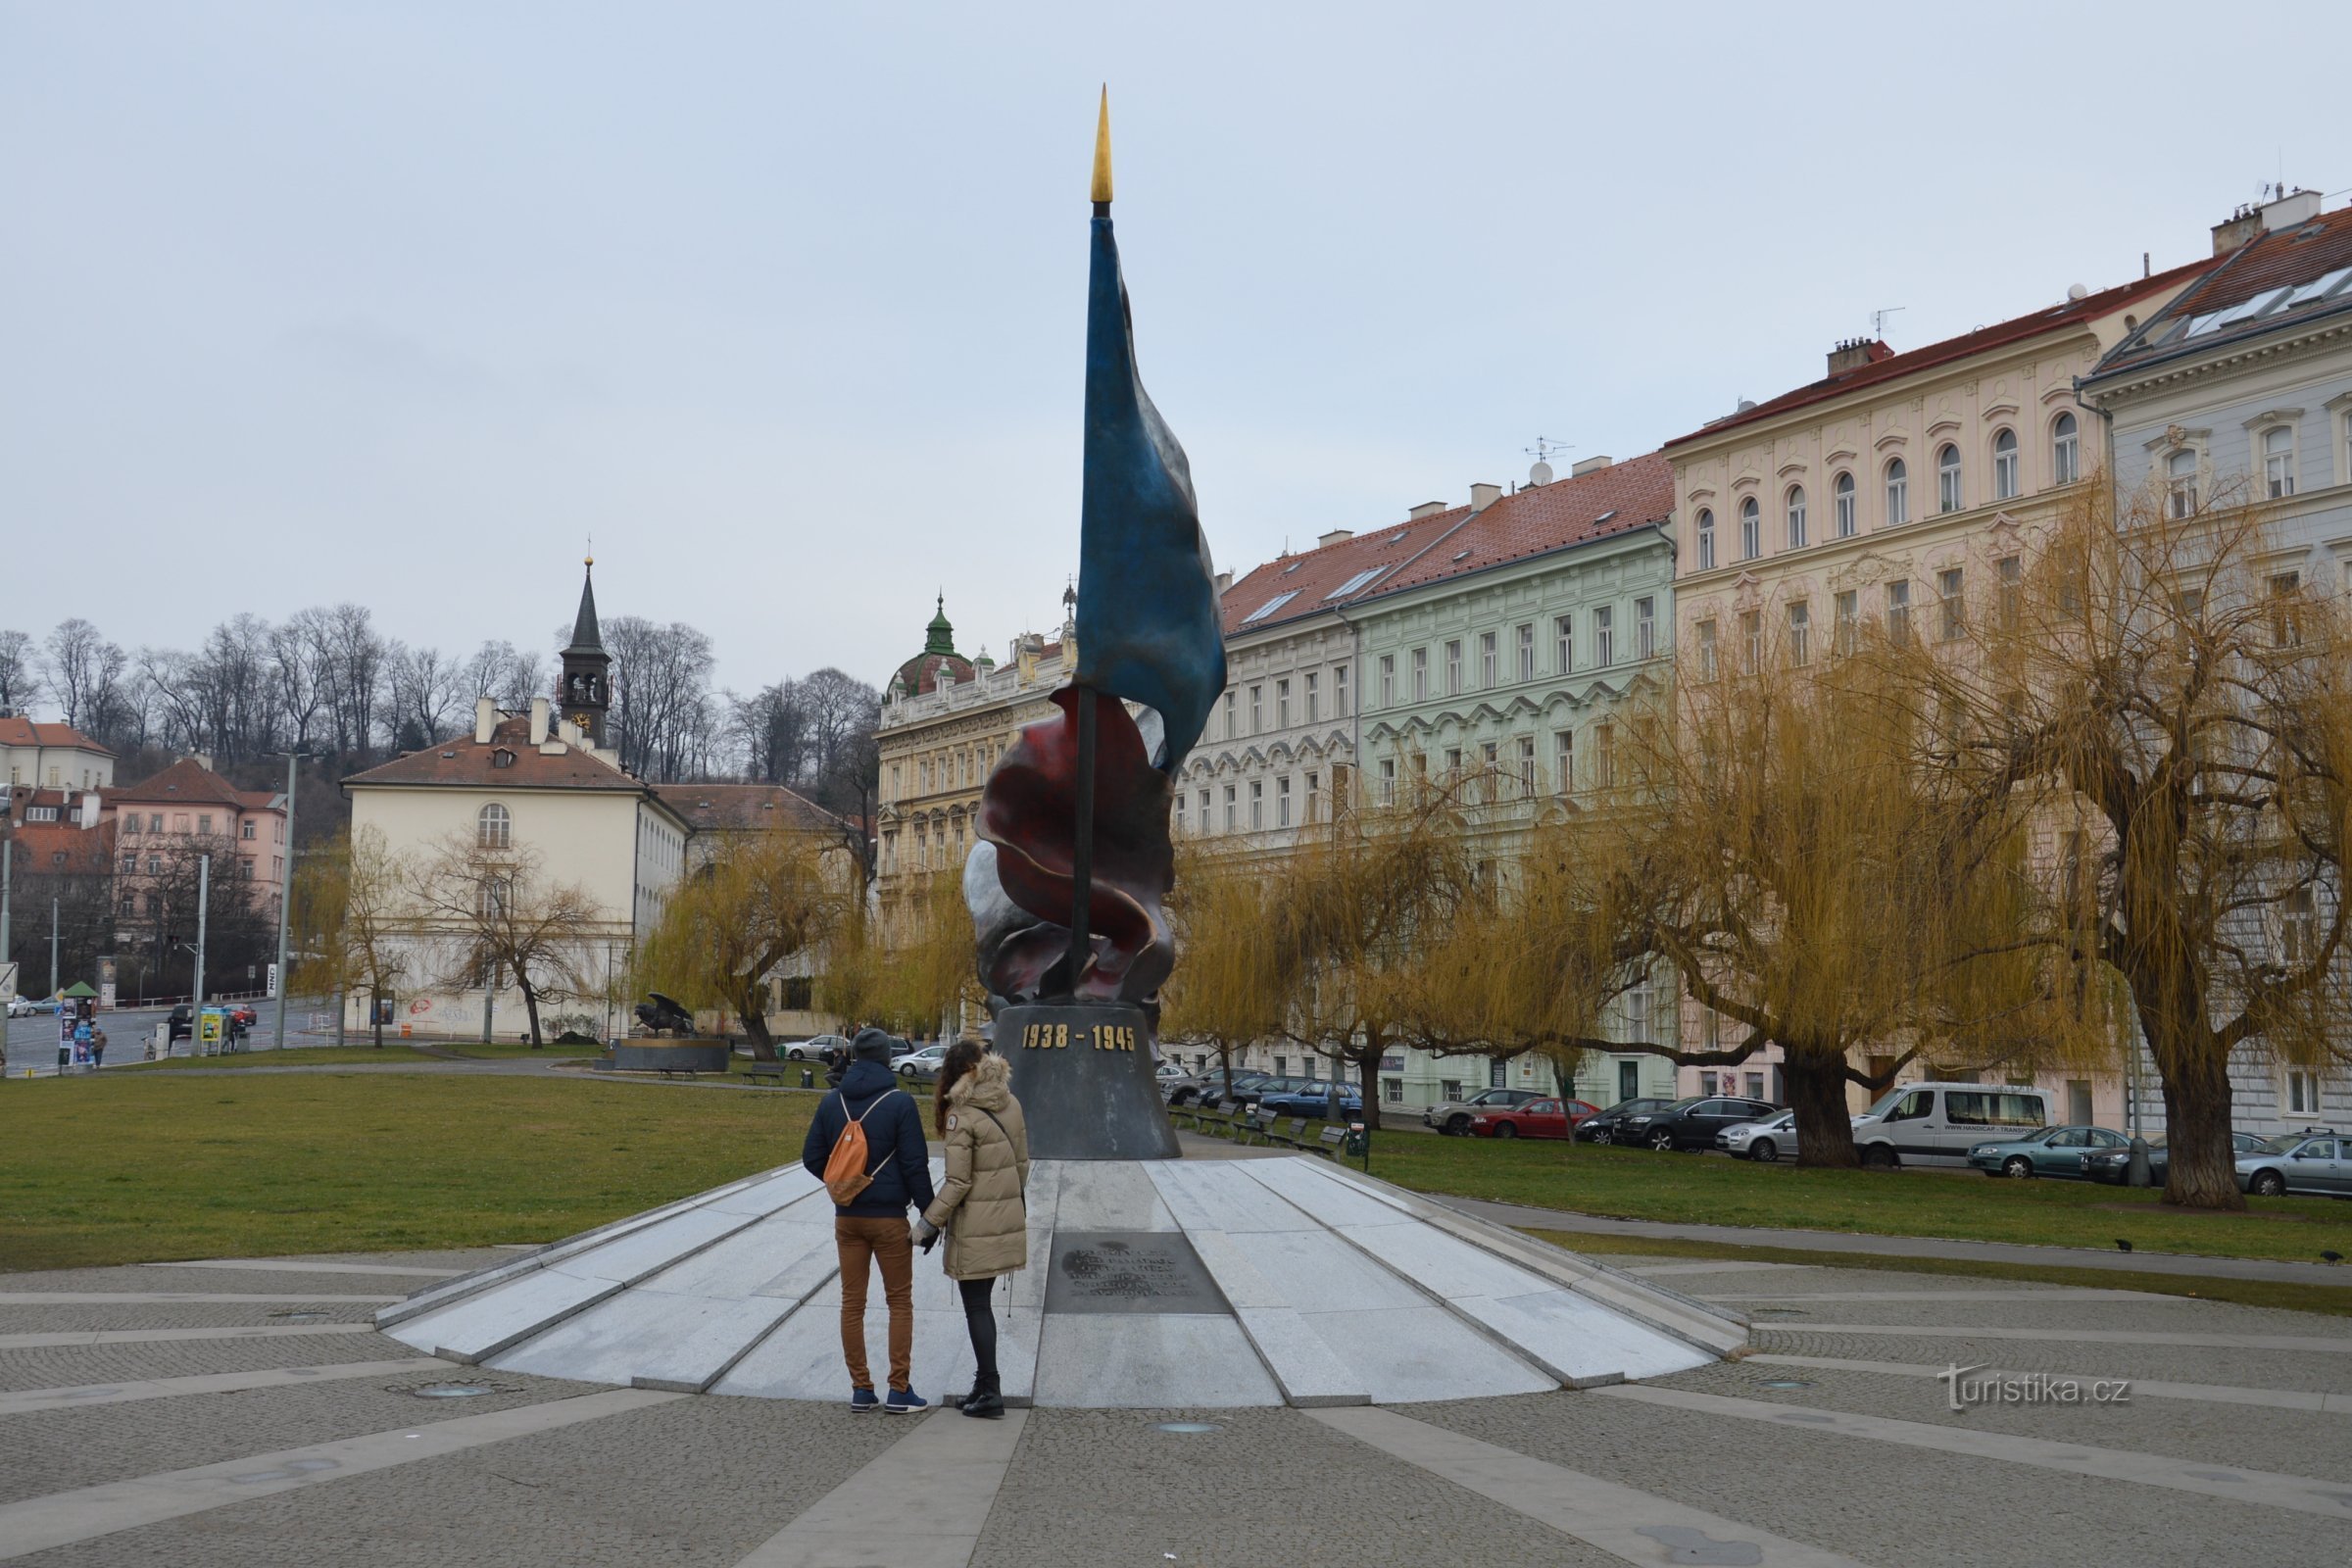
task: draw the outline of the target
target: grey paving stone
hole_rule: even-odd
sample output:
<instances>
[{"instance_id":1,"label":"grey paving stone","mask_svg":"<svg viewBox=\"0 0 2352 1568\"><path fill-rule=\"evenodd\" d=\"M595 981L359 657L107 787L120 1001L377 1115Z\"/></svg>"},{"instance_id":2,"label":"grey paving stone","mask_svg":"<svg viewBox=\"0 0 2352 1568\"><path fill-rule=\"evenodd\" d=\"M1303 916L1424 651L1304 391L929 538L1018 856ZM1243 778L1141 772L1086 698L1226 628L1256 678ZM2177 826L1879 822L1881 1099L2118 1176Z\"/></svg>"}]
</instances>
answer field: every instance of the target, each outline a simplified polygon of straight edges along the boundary
<instances>
[{"instance_id":1,"label":"grey paving stone","mask_svg":"<svg viewBox=\"0 0 2352 1568\"><path fill-rule=\"evenodd\" d=\"M307 1387L262 1390L32 1413L9 1419L0 1452L0 1503L363 1434L594 1392L589 1386L511 1374L488 1375L455 1367ZM426 1400L399 1391L439 1383L477 1383L499 1392L456 1399Z\"/></svg>"},{"instance_id":2,"label":"grey paving stone","mask_svg":"<svg viewBox=\"0 0 2352 1568\"><path fill-rule=\"evenodd\" d=\"M0 1351L0 1387L11 1391L118 1382L128 1379L170 1377L301 1364L389 1359L417 1353L378 1334L334 1334L282 1339L163 1342L131 1345L55 1347Z\"/></svg>"},{"instance_id":3,"label":"grey paving stone","mask_svg":"<svg viewBox=\"0 0 2352 1568\"><path fill-rule=\"evenodd\" d=\"M1815 1328L1760 1323L1754 1338L1757 1349L1773 1352L1851 1359L1905 1360L1931 1364L1985 1364L2021 1370L2092 1371L2102 1375L2352 1394L2352 1355L2303 1355L2274 1350L2125 1345L2090 1346L2082 1343L1977 1338L1924 1331L1919 1336L1840 1335L1834 1324Z\"/></svg>"},{"instance_id":4,"label":"grey paving stone","mask_svg":"<svg viewBox=\"0 0 2352 1568\"><path fill-rule=\"evenodd\" d=\"M1594 1395L1561 1395L1415 1406L1411 1415L1561 1465L1645 1490L1889 1568L2014 1568L2022 1562L2112 1561L2125 1542L2135 1568L2210 1568L2217 1562L2319 1563L2340 1561L2342 1525L2309 1515L1898 1446L1632 1404Z\"/></svg>"},{"instance_id":5,"label":"grey paving stone","mask_svg":"<svg viewBox=\"0 0 2352 1568\"><path fill-rule=\"evenodd\" d=\"M847 1410L760 1399L689 1399L131 1530L20 1559L32 1568L727 1568L904 1433L882 1415L852 1417Z\"/></svg>"},{"instance_id":6,"label":"grey paving stone","mask_svg":"<svg viewBox=\"0 0 2352 1568\"><path fill-rule=\"evenodd\" d=\"M972 1568L1166 1568L1171 1558L1183 1568L1341 1568L1345 1565L1467 1568L1623 1568L1619 1559L1491 1503L1427 1473L1323 1429L1299 1412L1284 1409L1102 1412L1035 1409L972 1560ZM1154 1430L1169 1420L1215 1422L1215 1433L1181 1435Z\"/></svg>"},{"instance_id":7,"label":"grey paving stone","mask_svg":"<svg viewBox=\"0 0 2352 1568\"><path fill-rule=\"evenodd\" d=\"M144 1329L259 1326L303 1321L368 1323L380 1302L285 1299L272 1302L229 1303L178 1301L0 1305L0 1334L131 1331ZM301 1320L284 1315L291 1313L307 1314Z\"/></svg>"}]
</instances>

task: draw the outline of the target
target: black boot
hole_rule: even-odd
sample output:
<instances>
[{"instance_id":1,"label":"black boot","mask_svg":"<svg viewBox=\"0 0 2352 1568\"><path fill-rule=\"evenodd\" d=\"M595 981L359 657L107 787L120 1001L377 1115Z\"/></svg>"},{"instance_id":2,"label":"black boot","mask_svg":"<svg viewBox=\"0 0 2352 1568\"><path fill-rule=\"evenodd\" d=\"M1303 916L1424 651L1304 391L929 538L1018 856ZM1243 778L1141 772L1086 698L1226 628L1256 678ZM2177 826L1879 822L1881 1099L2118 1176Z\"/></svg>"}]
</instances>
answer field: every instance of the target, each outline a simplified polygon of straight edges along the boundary
<instances>
[{"instance_id":1,"label":"black boot","mask_svg":"<svg viewBox=\"0 0 2352 1568\"><path fill-rule=\"evenodd\" d=\"M1004 1408L1001 1394L1001 1380L996 1375L976 1377L973 1389L964 1398L959 1407L963 1415L976 1418L997 1419L1002 1418Z\"/></svg>"}]
</instances>

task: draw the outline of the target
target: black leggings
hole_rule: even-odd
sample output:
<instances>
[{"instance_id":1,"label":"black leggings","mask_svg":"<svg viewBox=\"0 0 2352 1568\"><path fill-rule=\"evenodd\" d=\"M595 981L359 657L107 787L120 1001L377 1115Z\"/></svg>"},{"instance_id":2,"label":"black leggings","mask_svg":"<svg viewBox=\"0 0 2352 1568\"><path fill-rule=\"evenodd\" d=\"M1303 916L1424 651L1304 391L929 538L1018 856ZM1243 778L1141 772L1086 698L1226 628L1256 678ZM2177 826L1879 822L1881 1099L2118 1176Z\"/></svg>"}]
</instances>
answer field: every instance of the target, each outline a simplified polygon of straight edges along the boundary
<instances>
[{"instance_id":1,"label":"black leggings","mask_svg":"<svg viewBox=\"0 0 2352 1568\"><path fill-rule=\"evenodd\" d=\"M958 1288L980 1380L992 1383L998 1376L997 1348L997 1328L991 1314L991 1298L995 1277L958 1281Z\"/></svg>"}]
</instances>

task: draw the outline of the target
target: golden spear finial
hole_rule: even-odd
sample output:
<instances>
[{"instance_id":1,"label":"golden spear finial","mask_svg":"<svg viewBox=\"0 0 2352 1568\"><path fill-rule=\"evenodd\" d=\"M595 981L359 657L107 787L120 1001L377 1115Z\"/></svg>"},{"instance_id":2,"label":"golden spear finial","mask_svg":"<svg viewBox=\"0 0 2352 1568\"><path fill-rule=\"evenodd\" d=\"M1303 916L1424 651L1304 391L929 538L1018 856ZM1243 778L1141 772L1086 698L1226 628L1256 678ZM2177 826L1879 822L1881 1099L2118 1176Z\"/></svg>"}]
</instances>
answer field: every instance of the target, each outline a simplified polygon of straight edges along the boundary
<instances>
[{"instance_id":1,"label":"golden spear finial","mask_svg":"<svg viewBox=\"0 0 2352 1568\"><path fill-rule=\"evenodd\" d=\"M1107 205L1112 199L1111 150L1107 101L1107 87L1105 83L1102 93L1092 177L1092 201L1099 205Z\"/></svg>"}]
</instances>

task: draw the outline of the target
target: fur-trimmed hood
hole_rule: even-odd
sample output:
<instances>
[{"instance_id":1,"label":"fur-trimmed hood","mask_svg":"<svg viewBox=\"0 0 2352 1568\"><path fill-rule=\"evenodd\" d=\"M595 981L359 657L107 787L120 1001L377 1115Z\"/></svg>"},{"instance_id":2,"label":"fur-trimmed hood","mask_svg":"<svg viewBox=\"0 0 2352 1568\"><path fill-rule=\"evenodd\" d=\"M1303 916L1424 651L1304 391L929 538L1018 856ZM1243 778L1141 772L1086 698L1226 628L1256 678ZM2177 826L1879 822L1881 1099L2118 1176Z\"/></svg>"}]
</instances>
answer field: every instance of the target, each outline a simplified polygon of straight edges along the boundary
<instances>
[{"instance_id":1,"label":"fur-trimmed hood","mask_svg":"<svg viewBox=\"0 0 2352 1568\"><path fill-rule=\"evenodd\" d=\"M1009 1088L1010 1067L1007 1059L992 1052L984 1055L974 1068L958 1079L949 1092L948 1098L951 1104L968 1103L990 1110L1002 1110L1011 1098Z\"/></svg>"}]
</instances>

